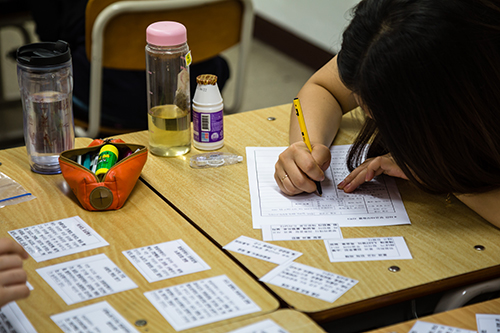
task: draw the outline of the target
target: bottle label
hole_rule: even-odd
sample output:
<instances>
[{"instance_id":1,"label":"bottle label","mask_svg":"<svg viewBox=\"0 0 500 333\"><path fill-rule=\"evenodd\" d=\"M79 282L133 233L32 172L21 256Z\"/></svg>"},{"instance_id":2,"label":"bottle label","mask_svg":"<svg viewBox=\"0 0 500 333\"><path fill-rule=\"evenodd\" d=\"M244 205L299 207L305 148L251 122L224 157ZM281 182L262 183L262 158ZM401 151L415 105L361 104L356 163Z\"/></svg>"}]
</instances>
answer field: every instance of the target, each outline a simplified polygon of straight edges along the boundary
<instances>
[{"instance_id":1,"label":"bottle label","mask_svg":"<svg viewBox=\"0 0 500 333\"><path fill-rule=\"evenodd\" d=\"M189 51L186 55L185 57L186 61L186 66L188 66L189 67L192 62L192 60L191 51Z\"/></svg>"},{"instance_id":2,"label":"bottle label","mask_svg":"<svg viewBox=\"0 0 500 333\"><path fill-rule=\"evenodd\" d=\"M193 137L194 141L205 143L209 143L218 142L223 140L223 110L211 113L207 113L199 112L193 110Z\"/></svg>"}]
</instances>

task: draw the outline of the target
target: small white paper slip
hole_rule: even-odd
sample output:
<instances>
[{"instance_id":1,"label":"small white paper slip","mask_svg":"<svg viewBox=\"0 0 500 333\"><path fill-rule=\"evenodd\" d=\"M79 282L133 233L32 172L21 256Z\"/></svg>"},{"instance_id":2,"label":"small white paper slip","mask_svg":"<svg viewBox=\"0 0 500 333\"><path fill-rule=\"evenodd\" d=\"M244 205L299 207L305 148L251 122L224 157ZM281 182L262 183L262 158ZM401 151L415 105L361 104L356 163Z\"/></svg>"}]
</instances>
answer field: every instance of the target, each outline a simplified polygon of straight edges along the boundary
<instances>
[{"instance_id":1,"label":"small white paper slip","mask_svg":"<svg viewBox=\"0 0 500 333\"><path fill-rule=\"evenodd\" d=\"M478 332L481 333L500 333L500 314L476 314L476 319Z\"/></svg>"},{"instance_id":2,"label":"small white paper slip","mask_svg":"<svg viewBox=\"0 0 500 333\"><path fill-rule=\"evenodd\" d=\"M172 241L134 249L122 252L128 259L146 279L150 283L166 279L210 269L210 266L206 263L181 239Z\"/></svg>"},{"instance_id":3,"label":"small white paper slip","mask_svg":"<svg viewBox=\"0 0 500 333\"><path fill-rule=\"evenodd\" d=\"M267 319L232 331L227 333L289 333L288 331L284 329L280 326L270 319Z\"/></svg>"},{"instance_id":4,"label":"small white paper slip","mask_svg":"<svg viewBox=\"0 0 500 333\"><path fill-rule=\"evenodd\" d=\"M403 237L384 237L380 238L357 238L337 240L325 240L325 245L331 262L369 261L380 260L391 260L412 259L411 254Z\"/></svg>"},{"instance_id":5,"label":"small white paper slip","mask_svg":"<svg viewBox=\"0 0 500 333\"><path fill-rule=\"evenodd\" d=\"M272 270L260 279L261 281L313 297L321 299L332 303L359 282L353 279L295 262L292 262L287 264L279 266Z\"/></svg>"},{"instance_id":6,"label":"small white paper slip","mask_svg":"<svg viewBox=\"0 0 500 333\"><path fill-rule=\"evenodd\" d=\"M7 232L32 256L35 261L40 262L101 247L109 245L106 241L89 226L78 216L36 225Z\"/></svg>"},{"instance_id":7,"label":"small white paper slip","mask_svg":"<svg viewBox=\"0 0 500 333\"><path fill-rule=\"evenodd\" d=\"M239 237L223 247L224 249L239 253L259 259L278 264L283 264L294 260L303 254L302 253L272 244L244 236Z\"/></svg>"},{"instance_id":8,"label":"small white paper slip","mask_svg":"<svg viewBox=\"0 0 500 333\"><path fill-rule=\"evenodd\" d=\"M410 333L478 333L475 331L471 331L469 330L452 327L439 324L420 321L416 321L416 322L409 332Z\"/></svg>"},{"instance_id":9,"label":"small white paper slip","mask_svg":"<svg viewBox=\"0 0 500 333\"><path fill-rule=\"evenodd\" d=\"M262 233L264 241L274 241L297 240L314 240L335 239L339 239L343 238L339 224L335 223L313 223L311 224L269 225L262 225Z\"/></svg>"},{"instance_id":10,"label":"small white paper slip","mask_svg":"<svg viewBox=\"0 0 500 333\"><path fill-rule=\"evenodd\" d=\"M129 333L133 332L140 333L128 322L107 302L104 301L99 303L94 304L54 315L50 317L59 327L64 333L95 332L123 332Z\"/></svg>"},{"instance_id":11,"label":"small white paper slip","mask_svg":"<svg viewBox=\"0 0 500 333\"><path fill-rule=\"evenodd\" d=\"M261 311L260 307L251 299L236 285L225 275L218 276L174 286L143 293L148 299L165 318L175 330L179 331L223 320Z\"/></svg>"},{"instance_id":12,"label":"small white paper slip","mask_svg":"<svg viewBox=\"0 0 500 333\"><path fill-rule=\"evenodd\" d=\"M41 276L61 297L68 305L132 289L138 286L127 276L104 254L96 255L42 268L36 270Z\"/></svg>"},{"instance_id":13,"label":"small white paper slip","mask_svg":"<svg viewBox=\"0 0 500 333\"><path fill-rule=\"evenodd\" d=\"M16 302L11 302L3 306L0 310L0 331L3 332L29 333L37 333L37 332L25 315L19 307Z\"/></svg>"}]
</instances>

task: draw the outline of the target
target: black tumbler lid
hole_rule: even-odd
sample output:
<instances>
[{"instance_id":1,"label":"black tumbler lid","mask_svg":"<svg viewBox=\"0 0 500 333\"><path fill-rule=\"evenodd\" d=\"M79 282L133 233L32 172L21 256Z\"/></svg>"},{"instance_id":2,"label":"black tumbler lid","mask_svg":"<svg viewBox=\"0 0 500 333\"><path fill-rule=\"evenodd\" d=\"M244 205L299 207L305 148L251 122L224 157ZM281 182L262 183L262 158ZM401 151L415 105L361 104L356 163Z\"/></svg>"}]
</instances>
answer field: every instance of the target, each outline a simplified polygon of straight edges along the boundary
<instances>
[{"instance_id":1,"label":"black tumbler lid","mask_svg":"<svg viewBox=\"0 0 500 333\"><path fill-rule=\"evenodd\" d=\"M56 42L50 42L34 43L22 46L17 51L17 61L21 64L29 66L45 66L56 65L64 63L71 59L69 44L61 39Z\"/></svg>"}]
</instances>

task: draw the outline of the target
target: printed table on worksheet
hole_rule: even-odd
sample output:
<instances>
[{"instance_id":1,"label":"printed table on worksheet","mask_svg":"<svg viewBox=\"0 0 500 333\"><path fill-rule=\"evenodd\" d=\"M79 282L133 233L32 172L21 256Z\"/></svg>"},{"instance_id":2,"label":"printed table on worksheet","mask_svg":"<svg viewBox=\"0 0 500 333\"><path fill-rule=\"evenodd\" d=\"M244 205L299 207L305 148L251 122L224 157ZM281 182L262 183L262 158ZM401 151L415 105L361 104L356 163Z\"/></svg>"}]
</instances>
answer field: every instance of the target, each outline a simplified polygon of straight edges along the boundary
<instances>
[{"instance_id":1,"label":"printed table on worksheet","mask_svg":"<svg viewBox=\"0 0 500 333\"><path fill-rule=\"evenodd\" d=\"M373 226L403 224L409 224L410 222L394 179L382 176L364 184L353 193L346 193L336 187L349 173L346 164L346 156L350 145L331 146L332 158L331 164L325 173L325 180L321 182L323 193L321 197L316 193L287 196L281 192L274 178L275 165L279 155L286 147L247 147L247 160L252 209L253 227L259 229L264 225L317 223L332 222L338 223L341 227L354 226Z\"/></svg>"}]
</instances>

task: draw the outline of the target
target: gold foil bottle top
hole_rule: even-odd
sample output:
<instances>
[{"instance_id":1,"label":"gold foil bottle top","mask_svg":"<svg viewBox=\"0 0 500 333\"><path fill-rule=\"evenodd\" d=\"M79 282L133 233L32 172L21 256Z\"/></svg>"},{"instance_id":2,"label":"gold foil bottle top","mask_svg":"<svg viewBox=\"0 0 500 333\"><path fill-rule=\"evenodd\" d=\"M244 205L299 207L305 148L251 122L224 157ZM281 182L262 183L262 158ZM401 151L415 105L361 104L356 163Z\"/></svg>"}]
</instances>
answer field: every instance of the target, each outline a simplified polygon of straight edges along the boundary
<instances>
[{"instance_id":1,"label":"gold foil bottle top","mask_svg":"<svg viewBox=\"0 0 500 333\"><path fill-rule=\"evenodd\" d=\"M196 80L197 84L204 85L215 85L217 82L217 76L212 74L205 74L197 76Z\"/></svg>"}]
</instances>

